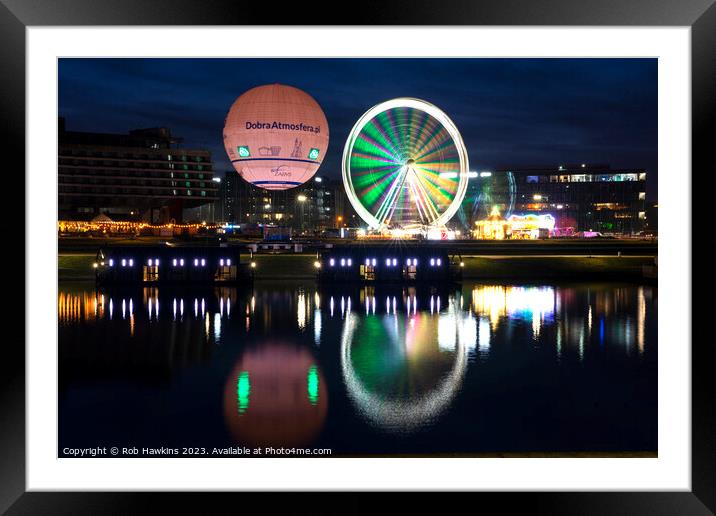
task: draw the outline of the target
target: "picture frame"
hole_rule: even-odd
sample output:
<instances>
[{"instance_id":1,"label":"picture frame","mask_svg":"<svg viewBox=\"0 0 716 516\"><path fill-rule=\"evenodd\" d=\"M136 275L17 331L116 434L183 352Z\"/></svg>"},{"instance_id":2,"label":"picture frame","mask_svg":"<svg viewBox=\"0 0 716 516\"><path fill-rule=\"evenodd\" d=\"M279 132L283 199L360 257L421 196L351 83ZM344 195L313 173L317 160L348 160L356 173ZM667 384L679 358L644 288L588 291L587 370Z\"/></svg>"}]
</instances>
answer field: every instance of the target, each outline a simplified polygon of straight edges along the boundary
<instances>
[{"instance_id":1,"label":"picture frame","mask_svg":"<svg viewBox=\"0 0 716 516\"><path fill-rule=\"evenodd\" d=\"M713 140L707 133L714 114L716 83L716 6L712 0L668 1L648 2L641 0L591 2L577 6L568 0L553 0L537 4L526 0L473 2L462 0L447 5L428 2L409 3L402 1L382 2L373 8L358 9L350 19L350 25L510 25L593 26L598 25L691 26L692 120L692 169L704 166ZM240 25L264 23L260 6L243 5L221 0L208 4L199 0L155 1L148 5L137 0L94 2L87 0L34 1L0 0L0 60L5 74L0 86L3 119L3 147L16 156L15 168L25 168L25 154L16 151L25 147L25 74L26 28L34 26L115 25ZM712 514L716 512L716 498L714 494L716 453L714 410L708 393L714 391L712 351L706 339L692 344L692 488L690 492L647 492L483 494L487 502L510 512L520 509L549 514ZM116 493L27 492L25 486L25 353L19 338L7 343L2 387L4 424L0 426L3 457L0 467L0 509L11 514L58 513L150 512L162 509L169 496L186 511L206 509L209 497L228 498L247 495L211 494L196 496L176 494ZM334 20L314 16L320 9L317 5L311 12L279 11L271 19L271 25L293 24L334 25ZM682 343L689 344L690 330Z\"/></svg>"}]
</instances>

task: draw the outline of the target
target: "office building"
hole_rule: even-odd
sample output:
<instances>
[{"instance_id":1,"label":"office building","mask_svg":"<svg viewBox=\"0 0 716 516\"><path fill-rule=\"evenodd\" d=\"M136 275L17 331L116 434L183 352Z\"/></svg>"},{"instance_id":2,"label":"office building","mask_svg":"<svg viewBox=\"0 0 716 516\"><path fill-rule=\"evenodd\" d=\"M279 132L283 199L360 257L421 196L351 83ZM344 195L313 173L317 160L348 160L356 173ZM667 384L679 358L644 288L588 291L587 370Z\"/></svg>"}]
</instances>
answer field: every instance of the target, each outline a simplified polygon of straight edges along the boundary
<instances>
[{"instance_id":1,"label":"office building","mask_svg":"<svg viewBox=\"0 0 716 516\"><path fill-rule=\"evenodd\" d=\"M213 181L213 166L209 150L183 148L181 139L172 136L168 127L132 130L125 134L66 131L64 119L59 118L58 169L59 220L90 220L101 213L115 220L129 220L153 223L180 222L207 216L198 208L213 204L217 197L217 183Z\"/></svg>"},{"instance_id":2,"label":"office building","mask_svg":"<svg viewBox=\"0 0 716 516\"><path fill-rule=\"evenodd\" d=\"M473 228L476 221L487 219L495 205L504 216L532 214L536 215L549 214L555 218L555 229L573 228L574 232L591 231L604 233L633 234L643 230L646 222L646 171L638 169L612 169L607 165L594 165L580 164L543 168L507 169L481 173L471 178L466 196L455 220L465 228Z\"/></svg>"}]
</instances>

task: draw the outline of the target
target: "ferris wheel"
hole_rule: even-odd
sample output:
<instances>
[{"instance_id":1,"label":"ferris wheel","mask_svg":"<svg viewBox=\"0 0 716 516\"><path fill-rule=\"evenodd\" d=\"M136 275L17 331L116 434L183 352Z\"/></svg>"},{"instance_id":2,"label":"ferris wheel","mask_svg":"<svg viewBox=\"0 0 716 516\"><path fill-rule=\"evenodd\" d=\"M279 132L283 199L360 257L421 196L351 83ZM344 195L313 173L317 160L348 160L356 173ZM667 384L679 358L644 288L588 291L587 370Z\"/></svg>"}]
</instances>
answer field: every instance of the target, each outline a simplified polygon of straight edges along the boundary
<instances>
[{"instance_id":1,"label":"ferris wheel","mask_svg":"<svg viewBox=\"0 0 716 516\"><path fill-rule=\"evenodd\" d=\"M344 148L342 168L344 183L349 200L362 219L372 228L403 228L419 226L443 227L458 210L466 192L468 181L468 159L465 147L457 127L443 111L428 102L412 98L397 98L379 104L368 110L353 127Z\"/></svg>"}]
</instances>

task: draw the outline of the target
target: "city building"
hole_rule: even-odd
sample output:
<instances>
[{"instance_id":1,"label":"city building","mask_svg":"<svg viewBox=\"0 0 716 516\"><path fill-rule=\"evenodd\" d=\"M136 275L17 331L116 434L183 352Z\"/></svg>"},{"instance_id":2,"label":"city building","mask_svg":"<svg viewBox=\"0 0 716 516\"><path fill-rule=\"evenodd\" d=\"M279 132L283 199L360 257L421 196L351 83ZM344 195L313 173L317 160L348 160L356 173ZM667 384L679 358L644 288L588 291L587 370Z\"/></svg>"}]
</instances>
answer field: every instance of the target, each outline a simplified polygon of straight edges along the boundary
<instances>
[{"instance_id":1,"label":"city building","mask_svg":"<svg viewBox=\"0 0 716 516\"><path fill-rule=\"evenodd\" d=\"M239 184L242 180L237 173L228 170L220 180L220 185L218 191L218 198L216 202L216 221L230 223L234 224L240 222L240 215L241 211L239 205L239 197L238 193Z\"/></svg>"},{"instance_id":2,"label":"city building","mask_svg":"<svg viewBox=\"0 0 716 516\"><path fill-rule=\"evenodd\" d=\"M455 221L465 228L474 228L477 221L487 220L495 205L504 217L549 214L554 218L556 230L561 231L570 228L574 232L591 231L605 233L631 234L643 231L647 219L646 208L646 171L637 169L612 169L607 165L594 165L581 164L559 166L551 168L510 169L482 172L471 177L466 195Z\"/></svg>"},{"instance_id":3,"label":"city building","mask_svg":"<svg viewBox=\"0 0 716 516\"><path fill-rule=\"evenodd\" d=\"M291 227L300 232L311 232L350 226L354 213L346 197L342 182L320 176L316 176L299 187L283 190L268 190L255 186L244 180L234 171L227 171L221 182L216 218L222 222L234 224L268 224Z\"/></svg>"},{"instance_id":4,"label":"city building","mask_svg":"<svg viewBox=\"0 0 716 516\"><path fill-rule=\"evenodd\" d=\"M126 134L118 134L66 131L64 118L59 118L58 167L59 220L89 220L101 214L115 220L127 220L160 223L200 220L210 218L219 185L213 181L213 166L209 150L182 148L181 139L172 136L168 128L154 128L133 130Z\"/></svg>"}]
</instances>

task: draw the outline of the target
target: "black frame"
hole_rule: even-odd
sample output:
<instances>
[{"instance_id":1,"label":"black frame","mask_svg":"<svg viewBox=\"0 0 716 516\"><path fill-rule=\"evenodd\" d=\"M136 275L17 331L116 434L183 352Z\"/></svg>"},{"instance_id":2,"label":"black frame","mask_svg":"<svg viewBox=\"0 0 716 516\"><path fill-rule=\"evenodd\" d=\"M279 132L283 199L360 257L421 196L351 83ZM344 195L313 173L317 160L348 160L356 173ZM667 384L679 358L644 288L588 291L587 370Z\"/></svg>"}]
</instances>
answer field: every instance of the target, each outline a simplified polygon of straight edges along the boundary
<instances>
[{"instance_id":1,"label":"black frame","mask_svg":"<svg viewBox=\"0 0 716 516\"><path fill-rule=\"evenodd\" d=\"M341 13L340 3L286 6L272 11L271 23L277 25L300 23L310 24L445 25L537 25L690 26L692 39L692 167L706 169L714 139L706 129L716 113L716 5L713 0L595 0L579 3L572 0L454 0L448 4L426 0L385 0L353 9L349 16L316 18L317 13ZM24 168L24 154L16 151L24 147L25 123L25 28L30 25L231 25L262 24L264 4L225 0L5 0L0 0L0 111L2 115L0 146L16 159L14 169ZM712 339L706 338L692 345L692 492L529 493L481 494L479 502L497 506L502 513L517 509L544 514L714 514L716 510L716 429L710 393L716 392L710 358ZM275 508L274 500L266 507L267 496L242 494L54 493L25 492L25 432L24 349L17 338L4 341L0 383L2 405L0 479L0 510L13 514L56 514L165 512L169 500L181 502L181 509L206 511L209 500L236 503L240 495L242 509L247 501L265 504L263 510ZM374 497L341 506L370 511ZM300 499L314 506L315 496L301 495ZM688 345L691 337L689 330L680 345Z\"/></svg>"}]
</instances>

